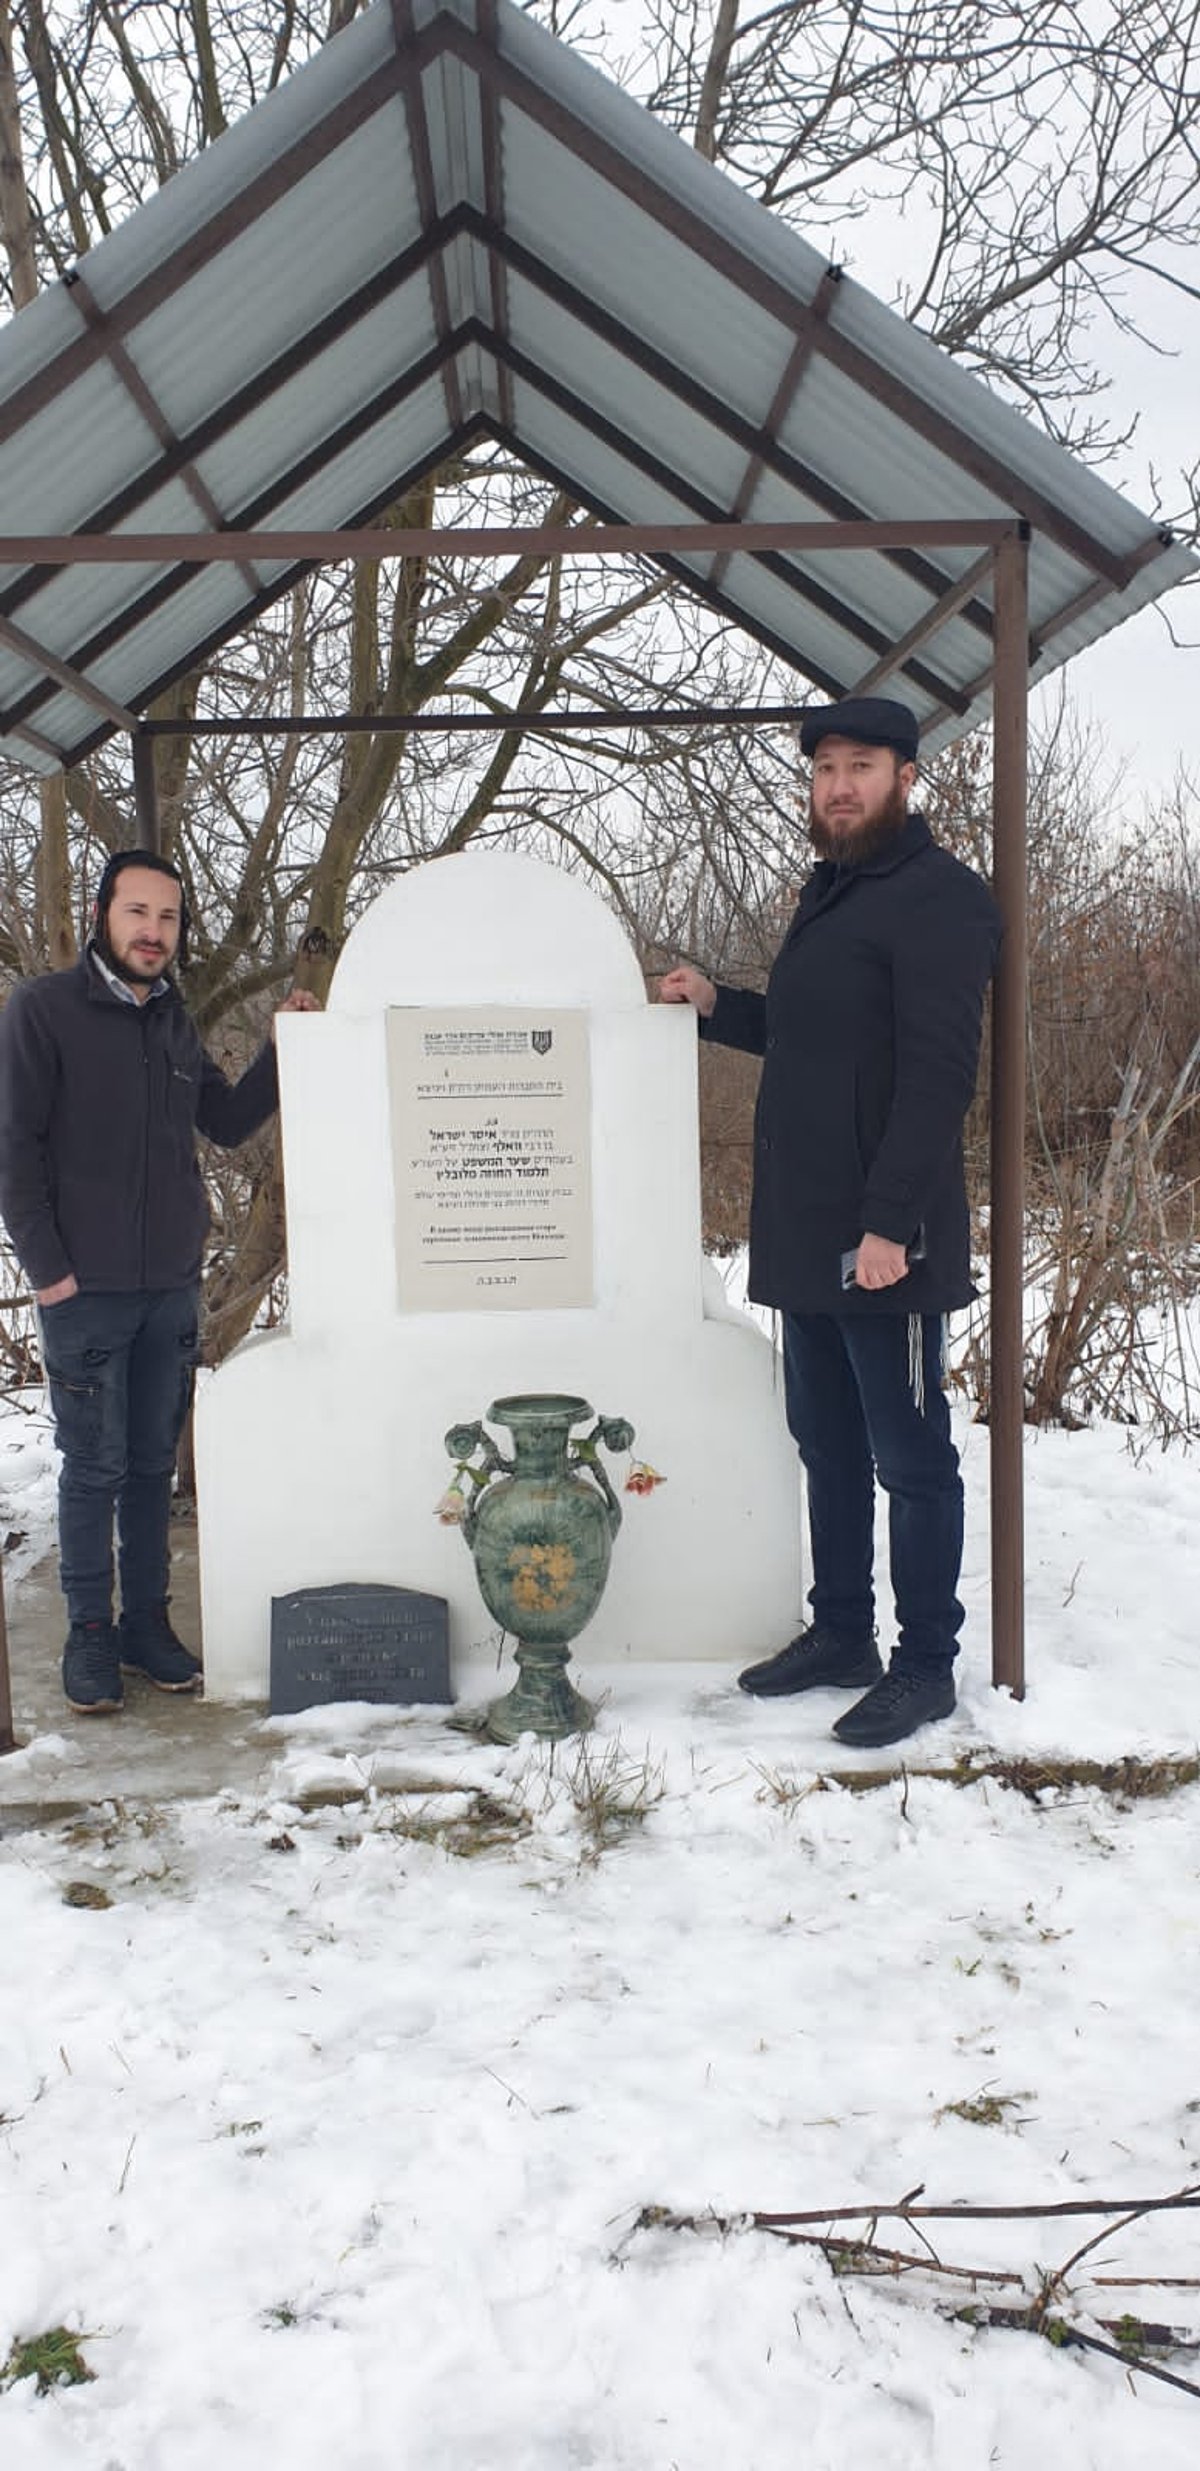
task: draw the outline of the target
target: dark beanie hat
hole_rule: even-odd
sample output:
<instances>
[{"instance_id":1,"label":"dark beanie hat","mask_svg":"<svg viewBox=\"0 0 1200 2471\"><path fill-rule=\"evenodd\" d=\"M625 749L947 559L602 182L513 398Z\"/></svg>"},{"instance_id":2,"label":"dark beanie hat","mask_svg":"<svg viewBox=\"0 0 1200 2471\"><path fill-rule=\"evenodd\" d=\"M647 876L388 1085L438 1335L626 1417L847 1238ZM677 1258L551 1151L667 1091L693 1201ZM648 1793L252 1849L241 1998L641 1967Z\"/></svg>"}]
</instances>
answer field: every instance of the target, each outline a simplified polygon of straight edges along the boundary
<instances>
[{"instance_id":1,"label":"dark beanie hat","mask_svg":"<svg viewBox=\"0 0 1200 2471\"><path fill-rule=\"evenodd\" d=\"M801 720L801 750L805 756L811 756L821 739L836 735L868 744L892 747L903 761L916 763L919 737L918 721L910 708L899 701L865 696L851 697L831 705L806 709Z\"/></svg>"}]
</instances>

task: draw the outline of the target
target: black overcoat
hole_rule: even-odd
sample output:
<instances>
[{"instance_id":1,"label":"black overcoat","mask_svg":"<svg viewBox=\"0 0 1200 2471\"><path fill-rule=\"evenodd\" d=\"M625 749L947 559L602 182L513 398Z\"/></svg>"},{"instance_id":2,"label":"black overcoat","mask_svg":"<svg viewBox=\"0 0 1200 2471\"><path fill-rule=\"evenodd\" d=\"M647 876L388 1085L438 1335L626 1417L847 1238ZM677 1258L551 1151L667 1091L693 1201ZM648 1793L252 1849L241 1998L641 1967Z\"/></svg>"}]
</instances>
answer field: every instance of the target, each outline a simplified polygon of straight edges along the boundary
<instances>
[{"instance_id":1,"label":"black overcoat","mask_svg":"<svg viewBox=\"0 0 1200 2471\"><path fill-rule=\"evenodd\" d=\"M946 1312L973 1296L961 1131L975 1084L984 997L999 947L999 913L982 879L933 841L922 816L909 815L892 849L860 866L820 862L806 883L764 994L723 986L701 1035L764 1056L755 1122L749 1294L756 1302L801 1313ZM841 1256L869 1232L908 1245L921 1236L925 1255L896 1286L880 1291L841 1288Z\"/></svg>"}]
</instances>

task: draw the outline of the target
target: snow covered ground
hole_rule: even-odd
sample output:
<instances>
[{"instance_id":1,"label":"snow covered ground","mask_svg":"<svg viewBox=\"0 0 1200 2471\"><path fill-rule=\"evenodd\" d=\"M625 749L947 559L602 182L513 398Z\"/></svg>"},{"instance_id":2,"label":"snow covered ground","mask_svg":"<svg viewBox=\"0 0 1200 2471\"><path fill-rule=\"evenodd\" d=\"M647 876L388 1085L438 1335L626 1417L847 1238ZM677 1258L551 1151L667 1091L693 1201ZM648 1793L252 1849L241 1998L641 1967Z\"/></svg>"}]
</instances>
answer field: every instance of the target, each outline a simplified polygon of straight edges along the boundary
<instances>
[{"instance_id":1,"label":"snow covered ground","mask_svg":"<svg viewBox=\"0 0 1200 2471\"><path fill-rule=\"evenodd\" d=\"M77 2331L93 2381L40 2394L31 2376L0 2389L3 2471L327 2471L840 2471L864 2461L892 2471L1192 2470L1200 2443L1200 2400L1104 2356L950 2318L973 2291L930 2274L868 2280L758 2231L637 2227L646 2207L694 2217L860 2205L863 2217L923 2186L925 2203L1149 2199L1200 2181L1200 1786L1145 1800L1079 1783L1022 1791L917 1774L958 1757L1189 1758L1200 1740L1200 1465L1182 1450L1132 1457L1120 1430L1029 1437L1029 1698L1020 1706L987 1686L985 1433L959 1425L969 1492L968 1631L959 1714L915 1740L871 1791L846 1782L885 1763L831 1744L832 1693L764 1708L735 1692L735 1665L760 1642L731 1642L731 1667L669 1667L578 1672L609 1695L589 1744L499 1751L423 1712L323 1711L263 1727L262 1790L0 1835L0 2351L60 2323ZM1067 2275L1056 2313L1087 2330L1130 2311L1200 2333L1200 2288L1145 2289L1096 2277L1200 2277L1197 2215L1178 2212L1120 2230ZM1021 2274L1026 2298L1103 2225L1071 2219L922 2225L942 2261ZM9 1585L49 1535L51 1470L44 1429L11 1416L0 1428L0 1488L15 1547ZM918 2229L881 2220L879 2243L914 2252ZM1200 2385L1200 2355L1177 2349L1162 2364Z\"/></svg>"}]
</instances>

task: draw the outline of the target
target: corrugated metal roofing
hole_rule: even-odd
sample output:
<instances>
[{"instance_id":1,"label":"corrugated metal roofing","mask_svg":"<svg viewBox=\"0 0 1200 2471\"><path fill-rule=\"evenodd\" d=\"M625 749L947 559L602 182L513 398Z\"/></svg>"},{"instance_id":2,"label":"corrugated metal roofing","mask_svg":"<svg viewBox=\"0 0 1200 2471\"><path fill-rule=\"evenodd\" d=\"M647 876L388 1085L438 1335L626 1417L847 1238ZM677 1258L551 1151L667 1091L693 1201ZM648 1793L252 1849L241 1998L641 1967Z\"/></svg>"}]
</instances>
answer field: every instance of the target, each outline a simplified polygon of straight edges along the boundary
<instances>
[{"instance_id":1,"label":"corrugated metal roofing","mask_svg":"<svg viewBox=\"0 0 1200 2471\"><path fill-rule=\"evenodd\" d=\"M1025 520L1030 526L1031 677L1039 677L1184 577L1194 562L1169 536L761 208L599 73L505 0L380 0L0 334L0 535L352 529L471 436L496 436L616 521ZM0 748L41 771L77 759L286 586L295 565L173 564L0 567ZM991 581L913 642L980 549L672 554L673 570L789 660L821 694L850 690L905 644L888 682L918 710L929 746L957 735L990 708Z\"/></svg>"}]
</instances>

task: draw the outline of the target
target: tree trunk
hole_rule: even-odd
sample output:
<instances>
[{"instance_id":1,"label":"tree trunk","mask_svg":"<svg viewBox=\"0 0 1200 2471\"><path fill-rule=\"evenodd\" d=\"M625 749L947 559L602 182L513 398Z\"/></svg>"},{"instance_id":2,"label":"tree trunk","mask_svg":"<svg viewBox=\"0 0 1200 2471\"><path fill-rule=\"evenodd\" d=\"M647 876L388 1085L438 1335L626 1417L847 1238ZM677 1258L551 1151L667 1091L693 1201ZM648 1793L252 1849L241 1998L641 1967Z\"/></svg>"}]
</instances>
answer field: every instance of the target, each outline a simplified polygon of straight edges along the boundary
<instances>
[{"instance_id":1,"label":"tree trunk","mask_svg":"<svg viewBox=\"0 0 1200 2471\"><path fill-rule=\"evenodd\" d=\"M38 866L38 899L42 944L51 970L66 967L76 959L78 950L74 924L67 823L65 775L60 771L39 784L41 827Z\"/></svg>"}]
</instances>

